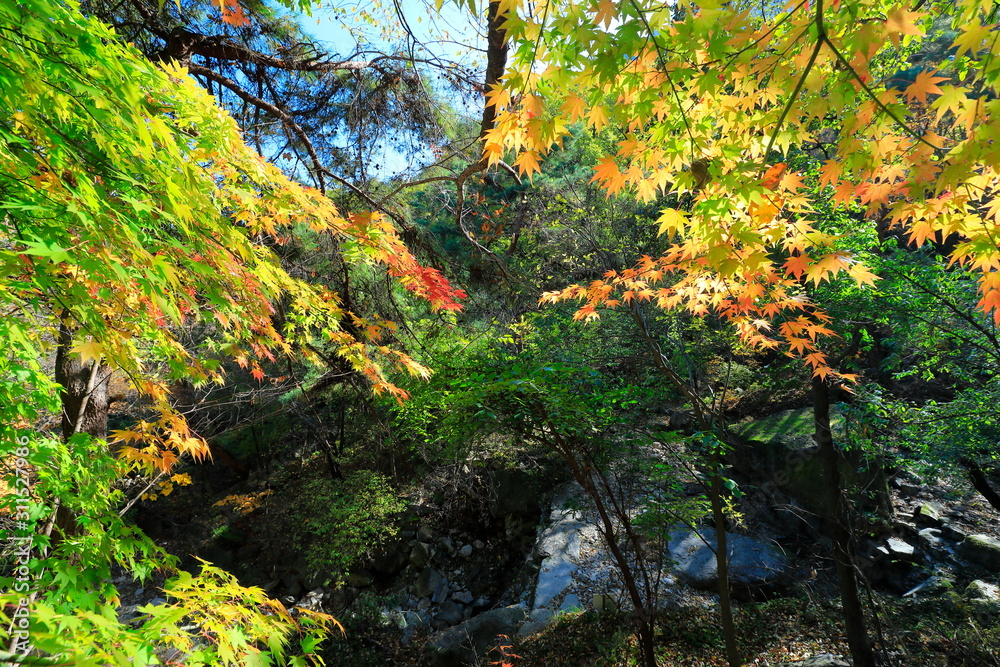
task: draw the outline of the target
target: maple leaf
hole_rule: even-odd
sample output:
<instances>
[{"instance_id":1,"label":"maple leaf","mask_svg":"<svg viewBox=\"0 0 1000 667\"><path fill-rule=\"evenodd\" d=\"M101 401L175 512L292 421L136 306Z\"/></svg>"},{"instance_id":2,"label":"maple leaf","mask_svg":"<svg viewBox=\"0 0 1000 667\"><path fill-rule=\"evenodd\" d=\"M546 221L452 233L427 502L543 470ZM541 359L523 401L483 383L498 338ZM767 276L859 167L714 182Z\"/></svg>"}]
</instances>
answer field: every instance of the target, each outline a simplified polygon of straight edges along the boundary
<instances>
[{"instance_id":1,"label":"maple leaf","mask_svg":"<svg viewBox=\"0 0 1000 667\"><path fill-rule=\"evenodd\" d=\"M592 177L591 182L599 182L608 192L609 196L617 193L625 184L625 176L620 170L614 158L610 156L606 156L594 167L595 175Z\"/></svg>"},{"instance_id":2,"label":"maple leaf","mask_svg":"<svg viewBox=\"0 0 1000 667\"><path fill-rule=\"evenodd\" d=\"M784 263L784 267L786 272L797 278L801 277L808 269L812 261L807 255L803 254L790 256Z\"/></svg>"},{"instance_id":3,"label":"maple leaf","mask_svg":"<svg viewBox=\"0 0 1000 667\"><path fill-rule=\"evenodd\" d=\"M683 230L687 223L687 218L685 213L673 208L666 208L657 220L659 224L658 235L662 235L667 234L671 236Z\"/></svg>"},{"instance_id":4,"label":"maple leaf","mask_svg":"<svg viewBox=\"0 0 1000 667\"><path fill-rule=\"evenodd\" d=\"M238 0L218 0L219 7L222 15L222 21L227 24L236 27L244 27L251 24Z\"/></svg>"},{"instance_id":5,"label":"maple leaf","mask_svg":"<svg viewBox=\"0 0 1000 667\"><path fill-rule=\"evenodd\" d=\"M265 375L260 366L255 362L252 367L251 374L258 382L262 381L264 379Z\"/></svg>"},{"instance_id":6,"label":"maple leaf","mask_svg":"<svg viewBox=\"0 0 1000 667\"><path fill-rule=\"evenodd\" d=\"M517 159L514 164L518 167L520 173L527 175L530 179L533 174L541 171L538 160L538 153L533 150L529 150L522 153Z\"/></svg>"},{"instance_id":7,"label":"maple leaf","mask_svg":"<svg viewBox=\"0 0 1000 667\"><path fill-rule=\"evenodd\" d=\"M899 46L900 42L900 36L905 35L922 36L924 33L922 29L915 25L915 21L921 17L923 13L907 11L901 7L897 7L887 13L887 17L884 25L890 39L894 45Z\"/></svg>"},{"instance_id":8,"label":"maple leaf","mask_svg":"<svg viewBox=\"0 0 1000 667\"><path fill-rule=\"evenodd\" d=\"M71 349L71 353L79 354L83 364L87 364L91 362L100 363L104 347L102 344L94 340L90 341L76 345Z\"/></svg>"},{"instance_id":9,"label":"maple leaf","mask_svg":"<svg viewBox=\"0 0 1000 667\"><path fill-rule=\"evenodd\" d=\"M868 270L863 264L855 263L847 269L849 275L860 285L869 285L874 286L875 282L880 279L880 277Z\"/></svg>"},{"instance_id":10,"label":"maple leaf","mask_svg":"<svg viewBox=\"0 0 1000 667\"><path fill-rule=\"evenodd\" d=\"M604 25L605 29L609 28L617 13L617 9L615 0L598 0L597 7L597 12L595 15L595 23Z\"/></svg>"},{"instance_id":11,"label":"maple leaf","mask_svg":"<svg viewBox=\"0 0 1000 667\"><path fill-rule=\"evenodd\" d=\"M905 89L904 94L912 100L918 101L922 104L926 104L928 94L941 95L943 90L935 84L942 81L946 81L948 77L935 76L936 70L922 70L917 74L913 83Z\"/></svg>"}]
</instances>

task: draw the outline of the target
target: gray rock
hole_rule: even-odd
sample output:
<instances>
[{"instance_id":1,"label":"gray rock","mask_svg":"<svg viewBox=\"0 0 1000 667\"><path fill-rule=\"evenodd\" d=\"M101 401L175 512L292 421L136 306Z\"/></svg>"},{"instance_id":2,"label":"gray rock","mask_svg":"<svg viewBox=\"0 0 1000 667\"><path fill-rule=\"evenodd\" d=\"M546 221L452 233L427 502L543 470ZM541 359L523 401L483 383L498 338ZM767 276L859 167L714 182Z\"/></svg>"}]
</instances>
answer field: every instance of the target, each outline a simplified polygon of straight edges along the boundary
<instances>
[{"instance_id":1,"label":"gray rock","mask_svg":"<svg viewBox=\"0 0 1000 667\"><path fill-rule=\"evenodd\" d=\"M401 551L401 545L392 545L392 546L376 556L371 563L371 569L376 572L381 574L392 575L397 573L405 567L408 561L406 554Z\"/></svg>"},{"instance_id":2,"label":"gray rock","mask_svg":"<svg viewBox=\"0 0 1000 667\"><path fill-rule=\"evenodd\" d=\"M433 604L440 604L446 600L450 592L448 580L442 577L442 580L437 587L432 595L431 600Z\"/></svg>"},{"instance_id":3,"label":"gray rock","mask_svg":"<svg viewBox=\"0 0 1000 667\"><path fill-rule=\"evenodd\" d=\"M913 513L914 520L918 525L934 527L938 527L942 524L941 507L931 503L922 503Z\"/></svg>"},{"instance_id":4,"label":"gray rock","mask_svg":"<svg viewBox=\"0 0 1000 667\"><path fill-rule=\"evenodd\" d=\"M478 550L484 549L485 545L482 541L477 539L473 543L474 548Z\"/></svg>"},{"instance_id":5,"label":"gray rock","mask_svg":"<svg viewBox=\"0 0 1000 667\"><path fill-rule=\"evenodd\" d=\"M928 527L921 530L918 536L919 543L922 549L929 551L934 550L940 547L942 541L941 536L942 532L940 529Z\"/></svg>"},{"instance_id":6,"label":"gray rock","mask_svg":"<svg viewBox=\"0 0 1000 667\"><path fill-rule=\"evenodd\" d=\"M730 583L734 594L745 594L774 589L784 583L790 566L789 559L776 546L744 536L727 533L727 549L729 556ZM699 533L689 530L680 530L672 532L668 550L680 578L693 587L703 589L712 589L717 586L718 580L714 548L716 544L715 531L709 528L702 528Z\"/></svg>"},{"instance_id":7,"label":"gray rock","mask_svg":"<svg viewBox=\"0 0 1000 667\"><path fill-rule=\"evenodd\" d=\"M779 663L778 667L851 667L853 663L851 661L832 654L821 654L796 662Z\"/></svg>"},{"instance_id":8,"label":"gray rock","mask_svg":"<svg viewBox=\"0 0 1000 667\"><path fill-rule=\"evenodd\" d=\"M971 562L993 571L1000 571L1000 541L987 535L978 534L968 536L959 544L958 551L959 555Z\"/></svg>"},{"instance_id":9,"label":"gray rock","mask_svg":"<svg viewBox=\"0 0 1000 667\"><path fill-rule=\"evenodd\" d=\"M486 655L495 644L499 635L514 635L518 625L528 617L524 607L515 606L491 610L472 618L468 621L443 632L427 644L427 649L434 667L460 667L473 664L482 656Z\"/></svg>"},{"instance_id":10,"label":"gray rock","mask_svg":"<svg viewBox=\"0 0 1000 667\"><path fill-rule=\"evenodd\" d=\"M436 616L437 620L443 621L446 625L450 627L462 622L464 613L464 609L462 605L449 601L444 603Z\"/></svg>"},{"instance_id":11,"label":"gray rock","mask_svg":"<svg viewBox=\"0 0 1000 667\"><path fill-rule=\"evenodd\" d=\"M452 599L456 602L461 604L468 605L472 603L474 599L472 593L467 590L462 590L457 592L452 595Z\"/></svg>"},{"instance_id":12,"label":"gray rock","mask_svg":"<svg viewBox=\"0 0 1000 667\"><path fill-rule=\"evenodd\" d=\"M951 577L943 574L937 574L927 579L919 585L903 594L904 597L915 595L923 596L923 597L936 595L951 589L954 583Z\"/></svg>"},{"instance_id":13,"label":"gray rock","mask_svg":"<svg viewBox=\"0 0 1000 667\"><path fill-rule=\"evenodd\" d=\"M914 547L901 539L890 537L884 546L879 547L877 551L890 561L898 561L911 562L915 560L916 556Z\"/></svg>"},{"instance_id":14,"label":"gray rock","mask_svg":"<svg viewBox=\"0 0 1000 667\"><path fill-rule=\"evenodd\" d=\"M1000 612L1000 588L992 584L979 580L973 580L963 593L963 602L967 610L983 621L995 619Z\"/></svg>"},{"instance_id":15,"label":"gray rock","mask_svg":"<svg viewBox=\"0 0 1000 667\"><path fill-rule=\"evenodd\" d=\"M427 543L419 541L414 544L409 556L409 562L413 565L418 568L424 567L432 556L432 547Z\"/></svg>"},{"instance_id":16,"label":"gray rock","mask_svg":"<svg viewBox=\"0 0 1000 667\"><path fill-rule=\"evenodd\" d=\"M439 540L439 544L449 555L453 555L455 551L455 547L453 542L450 537L446 536Z\"/></svg>"},{"instance_id":17,"label":"gray rock","mask_svg":"<svg viewBox=\"0 0 1000 667\"><path fill-rule=\"evenodd\" d=\"M473 545L466 544L459 549L458 555L463 558L468 558L472 555L473 551Z\"/></svg>"},{"instance_id":18,"label":"gray rock","mask_svg":"<svg viewBox=\"0 0 1000 667\"><path fill-rule=\"evenodd\" d=\"M568 612L574 610L582 609L582 604L580 598L575 594L571 593L566 595L562 603L559 608L559 612Z\"/></svg>"},{"instance_id":19,"label":"gray rock","mask_svg":"<svg viewBox=\"0 0 1000 667\"><path fill-rule=\"evenodd\" d=\"M418 530L416 534L416 538L418 541L428 543L432 541L433 537L433 532L429 526L423 525Z\"/></svg>"},{"instance_id":20,"label":"gray rock","mask_svg":"<svg viewBox=\"0 0 1000 667\"><path fill-rule=\"evenodd\" d=\"M965 539L966 535L963 531L954 525L949 523L944 523L941 527L941 536L946 539L959 542Z\"/></svg>"},{"instance_id":21,"label":"gray rock","mask_svg":"<svg viewBox=\"0 0 1000 667\"><path fill-rule=\"evenodd\" d=\"M443 582L447 583L442 574L433 568L425 568L420 574L414 582L414 593L421 598L427 598L433 595Z\"/></svg>"}]
</instances>

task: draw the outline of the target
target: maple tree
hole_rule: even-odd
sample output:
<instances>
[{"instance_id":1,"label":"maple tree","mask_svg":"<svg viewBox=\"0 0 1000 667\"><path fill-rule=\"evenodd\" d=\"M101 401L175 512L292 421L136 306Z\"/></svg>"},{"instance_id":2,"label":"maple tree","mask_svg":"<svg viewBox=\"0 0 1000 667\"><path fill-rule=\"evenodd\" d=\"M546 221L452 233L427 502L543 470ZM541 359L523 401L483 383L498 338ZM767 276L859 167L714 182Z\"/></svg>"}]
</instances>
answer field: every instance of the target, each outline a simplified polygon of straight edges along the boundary
<instances>
[{"instance_id":1,"label":"maple tree","mask_svg":"<svg viewBox=\"0 0 1000 667\"><path fill-rule=\"evenodd\" d=\"M808 288L841 277L869 287L879 278L822 226L820 201L829 199L839 206L855 205L900 231L916 246L950 237L958 239L947 253L950 264L978 275L980 308L1000 322L1000 233L995 145L998 73L993 5L975 0L906 6L884 1L756 3L707 1L670 4L637 0L583 2L503 0L500 5L513 55L506 76L487 94L498 115L483 143L490 164L510 158L524 176L540 172L544 158L577 126L620 133L617 150L596 162L593 178L612 196L629 193L645 201L663 200L667 203L658 220L659 233L673 241L664 254L642 256L632 268L608 271L602 279L545 293L543 302L578 301L577 320L597 320L601 310L641 302L725 319L752 348L783 351L804 360L816 377L817 400L826 400L824 380L839 374L823 343L836 333L830 316ZM921 61L916 75L902 87L894 76L937 20L954 29L953 52ZM849 628L856 664L872 664L865 640ZM809 183L802 165L821 158L818 183ZM819 407L816 437L833 447Z\"/></svg>"},{"instance_id":2,"label":"maple tree","mask_svg":"<svg viewBox=\"0 0 1000 667\"><path fill-rule=\"evenodd\" d=\"M118 481L130 475L144 477L163 494L189 479L171 472L182 457L204 458L209 452L168 399L168 381L224 382L217 356L228 356L261 379L263 363L322 340L369 382L372 390L402 398L406 393L386 378L389 367L424 376L429 371L383 339L392 323L346 329L353 317L333 292L290 276L271 249L306 229L334 237L347 263L374 265L436 310L458 310L461 295L437 271L420 265L383 215L372 213L341 214L321 193L296 184L246 146L234 122L178 65L150 63L98 21L81 16L74 4L27 2L0 6L0 106L5 111L0 126L0 278L0 337L6 350L0 362L0 432L6 465L17 465L30 481L30 491L4 495L4 506L17 521L14 536L35 546L24 564L30 573L31 644L44 654L72 653L75 664L152 663L167 649L190 651L189 658L222 665L269 660L287 653L289 639L296 638L295 661L314 660L317 641L336 622L322 614L291 615L281 604L206 565L199 577L184 575L166 587L174 601L143 609L146 621L138 627L116 620L117 593L110 579L113 566L144 579L158 569L172 570L175 561L121 518L135 500ZM132 428L113 432L110 449L100 429L83 425L113 372L144 397L150 416ZM183 345L181 328L197 321L210 332L200 349ZM44 368L55 350L59 369L81 384L59 386ZM44 415L63 412L63 438L39 426ZM22 596L5 587L8 615ZM61 512L73 516L72 530L56 521ZM197 620L198 630L182 627L186 616ZM20 654L15 636L10 653Z\"/></svg>"}]
</instances>

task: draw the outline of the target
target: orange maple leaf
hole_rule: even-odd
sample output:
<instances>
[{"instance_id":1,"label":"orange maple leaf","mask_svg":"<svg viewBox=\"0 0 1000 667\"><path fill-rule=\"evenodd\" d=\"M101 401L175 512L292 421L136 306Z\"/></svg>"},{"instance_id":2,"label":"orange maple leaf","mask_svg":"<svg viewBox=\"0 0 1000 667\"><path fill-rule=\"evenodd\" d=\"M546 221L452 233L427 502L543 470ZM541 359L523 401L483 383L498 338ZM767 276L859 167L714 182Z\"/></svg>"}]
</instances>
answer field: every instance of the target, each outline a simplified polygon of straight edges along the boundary
<instances>
[{"instance_id":1,"label":"orange maple leaf","mask_svg":"<svg viewBox=\"0 0 1000 667\"><path fill-rule=\"evenodd\" d=\"M227 24L237 27L243 27L251 24L238 0L218 0L219 7L222 15L222 21Z\"/></svg>"},{"instance_id":2,"label":"orange maple leaf","mask_svg":"<svg viewBox=\"0 0 1000 667\"><path fill-rule=\"evenodd\" d=\"M928 70L922 70L916 76L915 80L911 85L907 87L904 94L912 100L918 101L922 104L926 104L928 94L937 95L941 95L943 90L935 84L942 81L947 81L946 77L935 76L936 71Z\"/></svg>"}]
</instances>

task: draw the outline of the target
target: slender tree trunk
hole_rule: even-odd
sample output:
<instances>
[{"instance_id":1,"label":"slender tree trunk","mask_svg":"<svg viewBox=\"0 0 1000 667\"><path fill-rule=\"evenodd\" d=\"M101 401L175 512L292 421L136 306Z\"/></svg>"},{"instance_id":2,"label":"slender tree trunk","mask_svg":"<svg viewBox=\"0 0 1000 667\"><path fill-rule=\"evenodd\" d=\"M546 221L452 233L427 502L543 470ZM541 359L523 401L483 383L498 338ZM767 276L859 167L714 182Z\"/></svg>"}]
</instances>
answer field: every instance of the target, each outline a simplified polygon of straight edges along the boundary
<instances>
[{"instance_id":1,"label":"slender tree trunk","mask_svg":"<svg viewBox=\"0 0 1000 667\"><path fill-rule=\"evenodd\" d=\"M855 667L876 667L875 657L870 643L859 593L854 564L851 555L850 536L844 514L839 466L840 456L834 445L830 426L829 409L830 405L828 389L822 378L813 377L815 437L820 449L820 456L824 472L827 524L833 544L833 556L838 579L844 619L846 636Z\"/></svg>"},{"instance_id":2,"label":"slender tree trunk","mask_svg":"<svg viewBox=\"0 0 1000 667\"><path fill-rule=\"evenodd\" d=\"M85 364L70 353L74 331L64 321L60 326L55 364L55 379L63 388L61 395L62 414L61 427L64 439L68 440L75 433L87 433L96 438L106 438L109 402L108 385L111 373L96 360ZM65 504L59 503L56 508L53 523L57 531L54 541L76 533L78 528L74 514Z\"/></svg>"},{"instance_id":3,"label":"slender tree trunk","mask_svg":"<svg viewBox=\"0 0 1000 667\"><path fill-rule=\"evenodd\" d=\"M716 535L716 550L715 550L720 601L720 611L727 657L727 661L730 667L741 667L742 663L739 651L731 604L728 562L728 543L722 501L722 484L720 472L720 453L717 447L712 454L710 464L711 468L710 499Z\"/></svg>"}]
</instances>

